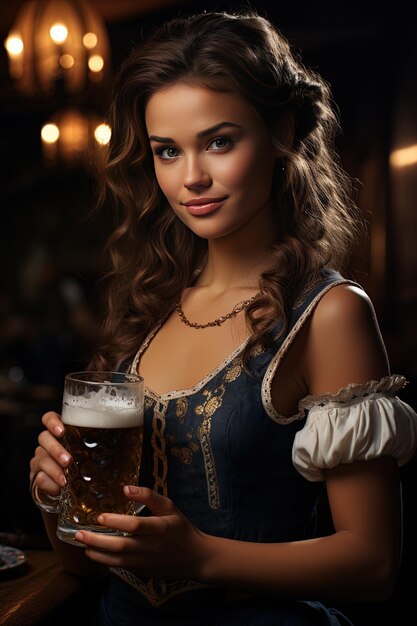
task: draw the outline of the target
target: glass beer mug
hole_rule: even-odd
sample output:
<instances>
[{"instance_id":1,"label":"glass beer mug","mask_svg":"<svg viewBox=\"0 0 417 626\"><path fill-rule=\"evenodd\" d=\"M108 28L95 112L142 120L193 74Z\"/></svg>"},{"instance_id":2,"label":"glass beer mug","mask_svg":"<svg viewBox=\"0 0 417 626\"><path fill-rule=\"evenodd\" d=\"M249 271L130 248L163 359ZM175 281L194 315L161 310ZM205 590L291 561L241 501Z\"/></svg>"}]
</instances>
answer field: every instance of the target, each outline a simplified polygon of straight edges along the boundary
<instances>
[{"instance_id":1,"label":"glass beer mug","mask_svg":"<svg viewBox=\"0 0 417 626\"><path fill-rule=\"evenodd\" d=\"M75 545L79 545L74 536L77 531L86 530L114 535L125 535L122 531L106 528L98 524L97 518L101 513L136 514L136 505L123 494L123 485L137 485L142 451L143 427L144 381L138 375L115 372L90 372L69 373L65 379L61 419L65 426L65 432L62 442L73 459L65 471L67 481L59 497L57 535L62 541ZM51 507L41 501L38 505L48 511Z\"/></svg>"}]
</instances>

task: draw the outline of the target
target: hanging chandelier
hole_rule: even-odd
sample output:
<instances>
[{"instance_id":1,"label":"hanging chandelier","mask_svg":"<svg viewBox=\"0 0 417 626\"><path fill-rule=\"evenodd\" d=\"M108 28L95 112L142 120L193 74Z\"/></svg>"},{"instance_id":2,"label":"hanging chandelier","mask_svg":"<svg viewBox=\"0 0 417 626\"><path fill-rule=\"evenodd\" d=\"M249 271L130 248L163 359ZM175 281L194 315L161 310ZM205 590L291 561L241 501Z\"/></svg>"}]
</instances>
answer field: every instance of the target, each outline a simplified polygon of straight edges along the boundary
<instances>
[{"instance_id":1,"label":"hanging chandelier","mask_svg":"<svg viewBox=\"0 0 417 626\"><path fill-rule=\"evenodd\" d=\"M60 92L67 94L78 94L91 84L103 83L110 72L110 49L108 35L104 21L87 0L26 0L19 12L5 42L5 46L9 57L9 69L19 91L26 96L52 96Z\"/></svg>"}]
</instances>

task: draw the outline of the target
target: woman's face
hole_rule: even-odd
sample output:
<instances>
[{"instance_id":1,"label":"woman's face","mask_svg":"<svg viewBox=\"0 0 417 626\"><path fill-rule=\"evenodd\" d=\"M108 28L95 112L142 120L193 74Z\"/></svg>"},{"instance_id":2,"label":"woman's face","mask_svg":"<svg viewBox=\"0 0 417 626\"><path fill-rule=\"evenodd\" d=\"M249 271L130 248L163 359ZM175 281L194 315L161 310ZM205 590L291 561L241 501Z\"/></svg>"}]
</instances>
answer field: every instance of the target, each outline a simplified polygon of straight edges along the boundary
<instances>
[{"instance_id":1,"label":"woman's face","mask_svg":"<svg viewBox=\"0 0 417 626\"><path fill-rule=\"evenodd\" d=\"M161 189L175 213L198 236L209 239L223 237L242 229L256 227L257 220L273 222L271 196L272 180L276 157L275 151L262 120L253 106L236 92L217 92L204 87L178 83L154 93L147 104L145 119L154 159L156 177Z\"/></svg>"}]
</instances>

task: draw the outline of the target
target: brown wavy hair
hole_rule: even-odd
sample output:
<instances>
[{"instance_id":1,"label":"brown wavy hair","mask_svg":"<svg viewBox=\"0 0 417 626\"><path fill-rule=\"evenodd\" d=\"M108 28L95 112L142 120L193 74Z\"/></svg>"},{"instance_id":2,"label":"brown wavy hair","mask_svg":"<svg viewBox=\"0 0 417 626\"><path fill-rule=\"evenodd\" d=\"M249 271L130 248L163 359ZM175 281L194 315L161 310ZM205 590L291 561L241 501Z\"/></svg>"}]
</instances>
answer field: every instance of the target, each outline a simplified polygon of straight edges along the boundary
<instances>
[{"instance_id":1,"label":"brown wavy hair","mask_svg":"<svg viewBox=\"0 0 417 626\"><path fill-rule=\"evenodd\" d=\"M159 90L180 81L220 91L236 91L250 102L262 117L279 155L273 187L273 200L277 222L277 238L270 251L271 268L260 276L259 286L263 293L245 310L252 332L243 356L246 365L253 347L269 345L278 318L283 321L281 332L285 330L289 313L299 292L317 280L324 267L341 270L357 232L358 216L352 197L351 181L340 166L333 143L339 126L328 85L320 76L305 67L276 27L252 10L238 13L210 12L174 19L163 24L144 42L135 47L120 68L114 84L114 93L109 113L112 135L105 165L98 177L98 205L110 206L118 221L108 243L111 265L107 278L107 296L100 348L90 364L93 368L110 369L132 356L156 322L170 313L183 289L192 283L197 269L203 267L208 244L189 230L170 208L157 183L144 118L145 108L151 96ZM290 124L292 142L282 142L282 124Z\"/></svg>"}]
</instances>

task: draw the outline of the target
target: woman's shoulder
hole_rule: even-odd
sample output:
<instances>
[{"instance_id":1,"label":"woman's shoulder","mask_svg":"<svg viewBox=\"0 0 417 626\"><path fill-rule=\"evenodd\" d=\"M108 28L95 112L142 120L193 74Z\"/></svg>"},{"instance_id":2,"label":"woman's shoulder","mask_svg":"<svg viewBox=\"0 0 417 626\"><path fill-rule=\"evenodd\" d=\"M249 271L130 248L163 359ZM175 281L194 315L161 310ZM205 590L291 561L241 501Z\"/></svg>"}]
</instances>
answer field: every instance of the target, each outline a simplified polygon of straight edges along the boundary
<instances>
[{"instance_id":1,"label":"woman's shoulder","mask_svg":"<svg viewBox=\"0 0 417 626\"><path fill-rule=\"evenodd\" d=\"M373 329L379 331L377 318L371 298L360 284L342 276L333 270L323 271L319 279L314 282L296 305L294 312L295 317L301 316L308 320L309 332L319 339L328 340L329 334L333 332L339 337L341 333L353 332L358 333L361 329L366 333Z\"/></svg>"},{"instance_id":2,"label":"woman's shoulder","mask_svg":"<svg viewBox=\"0 0 417 626\"><path fill-rule=\"evenodd\" d=\"M353 284L337 284L325 293L313 311L306 336L305 353L306 376L311 394L323 393L343 387L351 383L360 383L378 379L388 374L389 368L386 351L372 301L363 289Z\"/></svg>"},{"instance_id":3,"label":"woman's shoulder","mask_svg":"<svg viewBox=\"0 0 417 626\"><path fill-rule=\"evenodd\" d=\"M374 324L377 322L374 307L370 297L363 288L356 284L347 282L336 284L328 289L320 299L316 307L312 318L319 330L324 326L327 330L329 325L335 325L339 328L346 325L354 325L372 322Z\"/></svg>"}]
</instances>

